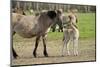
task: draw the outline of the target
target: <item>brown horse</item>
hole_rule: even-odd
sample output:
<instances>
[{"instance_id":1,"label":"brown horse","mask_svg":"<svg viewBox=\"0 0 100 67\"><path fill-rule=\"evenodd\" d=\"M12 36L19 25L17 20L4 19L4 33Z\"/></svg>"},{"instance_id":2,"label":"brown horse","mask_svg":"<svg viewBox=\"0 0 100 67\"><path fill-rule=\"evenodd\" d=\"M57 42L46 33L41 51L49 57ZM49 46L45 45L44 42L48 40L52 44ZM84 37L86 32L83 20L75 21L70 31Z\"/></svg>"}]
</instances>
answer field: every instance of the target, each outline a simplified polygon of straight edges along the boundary
<instances>
[{"instance_id":1,"label":"brown horse","mask_svg":"<svg viewBox=\"0 0 100 67\"><path fill-rule=\"evenodd\" d=\"M17 15L16 13L12 13L12 34L14 35L16 33L25 38L29 38L36 37L35 48L33 51L33 54L35 58L37 54L36 53L36 52L40 38L41 36L42 38L42 39L44 47L44 52L43 50L44 56L46 56L47 58L48 54L46 48L46 44L45 40L46 40L47 31L52 24L54 24L58 15L57 15L56 11L46 11L48 12L44 12L37 16L31 16L19 15L20 14ZM18 56L15 50L14 49L13 47L12 50L14 58L16 58ZM20 18L18 17L20 16Z\"/></svg>"}]
</instances>

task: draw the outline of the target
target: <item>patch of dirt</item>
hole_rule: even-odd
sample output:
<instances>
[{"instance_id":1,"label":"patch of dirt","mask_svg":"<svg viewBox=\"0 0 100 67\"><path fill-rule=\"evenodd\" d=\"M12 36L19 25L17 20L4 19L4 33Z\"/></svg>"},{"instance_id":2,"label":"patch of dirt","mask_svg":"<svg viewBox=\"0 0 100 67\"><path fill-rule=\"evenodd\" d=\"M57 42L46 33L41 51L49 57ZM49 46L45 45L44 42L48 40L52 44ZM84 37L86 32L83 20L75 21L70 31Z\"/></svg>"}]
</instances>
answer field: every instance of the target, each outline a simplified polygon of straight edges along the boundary
<instances>
[{"instance_id":1,"label":"patch of dirt","mask_svg":"<svg viewBox=\"0 0 100 67\"><path fill-rule=\"evenodd\" d=\"M62 51L61 53L62 47L63 45L62 40L53 40L47 41L47 49L49 57L44 57L43 52L43 45L41 41L39 44L39 46L37 50L37 58L33 58L35 57L32 55L34 47L34 43L35 43L34 39L31 39L27 41L27 39L25 40L19 41L15 41L13 42L14 46L15 49L19 56L17 59L12 59L12 65L23 65L34 64L32 65L36 64L40 64L57 63L67 62L66 63L70 62L85 61L93 61L97 60L94 58L96 57L95 54L96 51L95 46L95 40L93 39L89 39L79 40L79 55L77 56L75 56L72 54L69 56L62 56ZM70 48L72 49L72 45L71 43ZM72 53L72 50L71 51L70 49L71 53Z\"/></svg>"}]
</instances>

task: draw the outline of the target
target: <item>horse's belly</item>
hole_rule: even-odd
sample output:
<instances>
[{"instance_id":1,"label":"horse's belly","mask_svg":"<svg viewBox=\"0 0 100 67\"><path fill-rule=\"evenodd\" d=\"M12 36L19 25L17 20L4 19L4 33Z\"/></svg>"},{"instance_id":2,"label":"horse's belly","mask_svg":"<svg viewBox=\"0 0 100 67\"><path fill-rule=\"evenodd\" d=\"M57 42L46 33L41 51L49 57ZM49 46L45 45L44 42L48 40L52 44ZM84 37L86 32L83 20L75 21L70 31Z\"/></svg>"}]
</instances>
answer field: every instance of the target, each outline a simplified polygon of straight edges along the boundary
<instances>
[{"instance_id":1,"label":"horse's belly","mask_svg":"<svg viewBox=\"0 0 100 67\"><path fill-rule=\"evenodd\" d=\"M19 35L25 38L31 38L35 36L36 36L36 32L32 30L16 30L15 32Z\"/></svg>"},{"instance_id":2,"label":"horse's belly","mask_svg":"<svg viewBox=\"0 0 100 67\"><path fill-rule=\"evenodd\" d=\"M30 33L17 33L22 37L27 38L31 38L35 36L35 33L34 35Z\"/></svg>"},{"instance_id":3,"label":"horse's belly","mask_svg":"<svg viewBox=\"0 0 100 67\"><path fill-rule=\"evenodd\" d=\"M28 26L18 25L17 27L17 24L15 28L14 26L14 31L21 36L25 38L30 38L36 35L36 34L35 30L31 30L34 28L32 26Z\"/></svg>"}]
</instances>

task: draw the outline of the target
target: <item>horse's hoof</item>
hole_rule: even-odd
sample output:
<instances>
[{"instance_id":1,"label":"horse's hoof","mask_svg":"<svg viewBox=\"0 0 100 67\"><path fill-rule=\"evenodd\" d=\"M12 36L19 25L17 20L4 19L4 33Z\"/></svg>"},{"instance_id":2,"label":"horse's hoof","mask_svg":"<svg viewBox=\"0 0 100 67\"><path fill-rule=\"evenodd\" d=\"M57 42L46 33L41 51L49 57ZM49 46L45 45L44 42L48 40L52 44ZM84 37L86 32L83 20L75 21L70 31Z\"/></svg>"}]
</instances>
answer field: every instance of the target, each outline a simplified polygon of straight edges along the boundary
<instances>
[{"instance_id":1,"label":"horse's hoof","mask_svg":"<svg viewBox=\"0 0 100 67\"><path fill-rule=\"evenodd\" d=\"M12 59L17 59L18 57L18 55L14 56L13 55Z\"/></svg>"},{"instance_id":2,"label":"horse's hoof","mask_svg":"<svg viewBox=\"0 0 100 67\"><path fill-rule=\"evenodd\" d=\"M45 55L43 56L48 57L48 54L46 53L43 54Z\"/></svg>"},{"instance_id":3,"label":"horse's hoof","mask_svg":"<svg viewBox=\"0 0 100 67\"><path fill-rule=\"evenodd\" d=\"M48 54L45 50L44 52L44 56L47 57L48 57Z\"/></svg>"},{"instance_id":4,"label":"horse's hoof","mask_svg":"<svg viewBox=\"0 0 100 67\"><path fill-rule=\"evenodd\" d=\"M64 57L64 55L61 56Z\"/></svg>"},{"instance_id":5,"label":"horse's hoof","mask_svg":"<svg viewBox=\"0 0 100 67\"><path fill-rule=\"evenodd\" d=\"M35 54L32 55L36 58L38 56Z\"/></svg>"},{"instance_id":6,"label":"horse's hoof","mask_svg":"<svg viewBox=\"0 0 100 67\"><path fill-rule=\"evenodd\" d=\"M17 59L18 57L17 53L16 55L15 53L13 56L14 59Z\"/></svg>"},{"instance_id":7,"label":"horse's hoof","mask_svg":"<svg viewBox=\"0 0 100 67\"><path fill-rule=\"evenodd\" d=\"M37 57L35 52L33 52L33 56L36 58Z\"/></svg>"},{"instance_id":8,"label":"horse's hoof","mask_svg":"<svg viewBox=\"0 0 100 67\"><path fill-rule=\"evenodd\" d=\"M35 59L37 57L35 53L34 55Z\"/></svg>"},{"instance_id":9,"label":"horse's hoof","mask_svg":"<svg viewBox=\"0 0 100 67\"><path fill-rule=\"evenodd\" d=\"M45 55L45 57L48 57L48 55Z\"/></svg>"},{"instance_id":10,"label":"horse's hoof","mask_svg":"<svg viewBox=\"0 0 100 67\"><path fill-rule=\"evenodd\" d=\"M48 57L48 54L43 55L46 57Z\"/></svg>"}]
</instances>

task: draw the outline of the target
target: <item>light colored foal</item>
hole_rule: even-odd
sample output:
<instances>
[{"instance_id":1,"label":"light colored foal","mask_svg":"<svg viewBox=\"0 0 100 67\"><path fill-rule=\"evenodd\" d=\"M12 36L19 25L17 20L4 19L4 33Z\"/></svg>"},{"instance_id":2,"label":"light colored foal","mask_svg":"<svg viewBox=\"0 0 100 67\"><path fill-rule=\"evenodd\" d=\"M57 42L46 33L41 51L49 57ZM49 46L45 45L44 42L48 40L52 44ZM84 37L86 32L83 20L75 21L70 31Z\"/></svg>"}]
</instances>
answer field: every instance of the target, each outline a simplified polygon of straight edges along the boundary
<instances>
[{"instance_id":1,"label":"light colored foal","mask_svg":"<svg viewBox=\"0 0 100 67\"><path fill-rule=\"evenodd\" d=\"M67 51L67 55L70 55L70 51L69 46L72 41L73 45L73 52L76 57L78 54L78 42L79 36L79 32L78 28L74 27L76 26L71 23L73 22L67 22L67 26L63 28L63 30L64 34L63 32L64 37L63 41L64 45L63 43L62 53L63 57L66 53L66 49Z\"/></svg>"}]
</instances>

